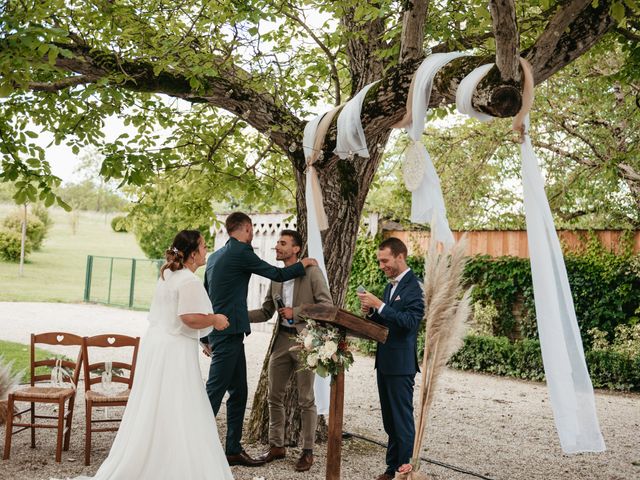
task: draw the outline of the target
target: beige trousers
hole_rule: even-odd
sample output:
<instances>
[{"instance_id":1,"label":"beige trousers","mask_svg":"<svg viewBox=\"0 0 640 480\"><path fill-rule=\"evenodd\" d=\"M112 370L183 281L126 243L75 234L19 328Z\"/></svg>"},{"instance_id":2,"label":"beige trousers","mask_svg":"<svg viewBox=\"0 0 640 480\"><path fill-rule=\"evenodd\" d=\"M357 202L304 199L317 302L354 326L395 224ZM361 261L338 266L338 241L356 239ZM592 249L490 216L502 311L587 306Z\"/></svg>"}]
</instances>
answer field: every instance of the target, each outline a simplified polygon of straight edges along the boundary
<instances>
[{"instance_id":1,"label":"beige trousers","mask_svg":"<svg viewBox=\"0 0 640 480\"><path fill-rule=\"evenodd\" d=\"M293 335L279 330L270 358L269 365L268 398L270 419L269 430L269 441L272 446L284 447L285 423L285 410L284 401L286 386L293 371L296 375L298 395L298 404L301 411L302 431L302 448L307 449L313 449L317 419L317 413L313 389L315 376L314 372L306 369L302 370L298 357L298 352L292 352L288 349L296 344L290 337Z\"/></svg>"}]
</instances>

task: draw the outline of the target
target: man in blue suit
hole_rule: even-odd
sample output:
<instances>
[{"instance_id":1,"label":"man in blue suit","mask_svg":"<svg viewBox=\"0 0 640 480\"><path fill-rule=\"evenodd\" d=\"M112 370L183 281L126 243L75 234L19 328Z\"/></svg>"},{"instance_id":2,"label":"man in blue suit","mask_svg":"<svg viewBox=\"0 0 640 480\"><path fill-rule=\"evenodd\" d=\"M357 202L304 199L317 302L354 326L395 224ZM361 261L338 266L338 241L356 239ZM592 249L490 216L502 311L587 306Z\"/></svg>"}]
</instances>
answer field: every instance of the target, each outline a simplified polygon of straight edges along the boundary
<instances>
[{"instance_id":1,"label":"man in blue suit","mask_svg":"<svg viewBox=\"0 0 640 480\"><path fill-rule=\"evenodd\" d=\"M226 229L230 237L225 246L219 249L208 258L205 275L205 287L211 300L214 312L226 315L229 321L229 327L223 331L215 331L200 340L211 353L211 364L206 389L215 416L217 416L224 394L229 391L227 403L227 429L225 451L229 465L257 466L265 463L264 461L253 459L241 447L242 429L248 394L246 361L244 347L244 337L251 333L248 315L247 300L249 279L253 273L281 283L305 275L305 267L318 264L314 259L305 258L289 267L277 268L262 260L254 253L251 243L253 236L253 225L249 216L241 212L235 212L228 216L225 223Z\"/></svg>"},{"instance_id":2,"label":"man in blue suit","mask_svg":"<svg viewBox=\"0 0 640 480\"><path fill-rule=\"evenodd\" d=\"M375 321L387 327L389 331L386 343L377 345L375 366L377 371L377 381L384 429L388 436L386 460L387 468L376 480L392 480L397 470L401 465L409 463L412 455L415 430L413 411L413 393L415 381L415 375L418 370L417 353L417 337L419 326L424 314L424 296L421 284L406 262L407 249L404 243L396 238L388 238L379 245L377 256L380 268L389 280L384 292L382 300L368 292L359 294L362 311Z\"/></svg>"}]
</instances>

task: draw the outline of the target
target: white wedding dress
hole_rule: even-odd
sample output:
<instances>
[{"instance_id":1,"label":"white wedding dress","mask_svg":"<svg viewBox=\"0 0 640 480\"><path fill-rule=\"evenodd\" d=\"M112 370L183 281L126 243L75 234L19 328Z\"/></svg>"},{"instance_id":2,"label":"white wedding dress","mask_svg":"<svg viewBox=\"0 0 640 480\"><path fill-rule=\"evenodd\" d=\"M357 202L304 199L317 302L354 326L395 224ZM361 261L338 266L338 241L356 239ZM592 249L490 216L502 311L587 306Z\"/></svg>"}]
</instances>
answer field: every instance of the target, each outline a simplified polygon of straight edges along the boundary
<instances>
[{"instance_id":1,"label":"white wedding dress","mask_svg":"<svg viewBox=\"0 0 640 480\"><path fill-rule=\"evenodd\" d=\"M206 393L199 366L199 352L198 339L212 330L195 330L188 327L180 320L179 315L190 313L212 313L211 304L201 281L190 270L184 269L174 272L164 271L165 280L159 279L148 317L149 326L141 341L132 390L120 427L109 454L95 475L94 480L227 480L233 477L220 442L214 415ZM87 479L91 477L79 477L75 480Z\"/></svg>"}]
</instances>

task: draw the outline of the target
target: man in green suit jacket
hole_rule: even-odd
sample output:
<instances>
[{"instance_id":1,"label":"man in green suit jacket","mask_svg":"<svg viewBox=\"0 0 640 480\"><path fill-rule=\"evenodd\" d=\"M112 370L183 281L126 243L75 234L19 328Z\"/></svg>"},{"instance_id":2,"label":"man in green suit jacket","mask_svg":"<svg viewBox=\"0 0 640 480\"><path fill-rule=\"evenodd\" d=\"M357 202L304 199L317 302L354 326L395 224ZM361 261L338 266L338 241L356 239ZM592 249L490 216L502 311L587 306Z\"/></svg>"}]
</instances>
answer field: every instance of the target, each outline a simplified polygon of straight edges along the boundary
<instances>
[{"instance_id":1,"label":"man in green suit jacket","mask_svg":"<svg viewBox=\"0 0 640 480\"><path fill-rule=\"evenodd\" d=\"M258 466L265 462L251 458L241 447L242 428L248 395L244 336L251 333L248 315L247 300L248 286L251 275L256 274L277 281L282 282L305 275L305 267L318 264L314 259L306 258L288 268L277 268L260 259L254 252L251 243L253 236L253 226L250 217L240 212L234 212L227 217L225 225L230 238L225 245L210 256L207 262L205 277L205 287L211 300L214 312L226 315L229 320L229 327L222 332L214 331L207 338L201 339L211 347L211 364L206 389L215 415L217 415L225 393L229 392L227 403L227 430L225 452L230 465Z\"/></svg>"}]
</instances>

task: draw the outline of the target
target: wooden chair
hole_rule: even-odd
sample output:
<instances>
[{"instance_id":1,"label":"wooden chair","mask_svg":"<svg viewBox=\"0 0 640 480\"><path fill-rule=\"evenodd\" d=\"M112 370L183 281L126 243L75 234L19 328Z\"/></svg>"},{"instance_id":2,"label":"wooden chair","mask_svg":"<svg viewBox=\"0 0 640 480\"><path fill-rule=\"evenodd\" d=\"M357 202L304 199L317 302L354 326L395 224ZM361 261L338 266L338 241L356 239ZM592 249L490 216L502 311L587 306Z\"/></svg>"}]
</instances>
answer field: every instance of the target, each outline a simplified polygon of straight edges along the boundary
<instances>
[{"instance_id":1,"label":"wooden chair","mask_svg":"<svg viewBox=\"0 0 640 480\"><path fill-rule=\"evenodd\" d=\"M82 337L64 332L49 332L31 335L30 354L30 366L31 380L30 387L25 387L9 394L7 408L10 413L7 418L5 443L3 459L9 459L12 439L13 435L27 429L31 429L31 448L35 448L35 428L42 428L57 429L57 442L55 460L60 463L62 450L68 451L69 447L73 413L78 380L82 362ZM36 344L74 346L78 346L78 353L76 362L66 359L50 358L36 361L35 356ZM46 381L51 382L51 370L58 366L64 368L67 374L62 380L70 386L38 386L36 383ZM36 414L36 405L39 403L56 404L58 408L57 416ZM29 402L31 407L13 414L15 402ZM57 419L57 423L36 423L36 419ZM30 412L30 422L21 421L20 416ZM41 367L49 367L48 373L42 373ZM40 369L40 374L35 370Z\"/></svg>"},{"instance_id":2,"label":"wooden chair","mask_svg":"<svg viewBox=\"0 0 640 480\"><path fill-rule=\"evenodd\" d=\"M83 338L84 374L86 413L85 460L85 465L90 465L92 433L99 432L117 431L120 424L98 428L94 428L93 424L120 422L122 418L104 419L92 419L92 409L98 407L107 407L126 406L133 383L139 343L140 338L114 334L108 334ZM94 347L102 348L113 347L133 347L131 361L127 363L116 361L112 361L112 368L116 373L120 370L129 370L129 376L112 374L111 382L126 384L127 390L110 395L91 388L102 381L101 375L97 375L97 371L104 371L106 367L106 361L91 363L89 358L89 349Z\"/></svg>"}]
</instances>

